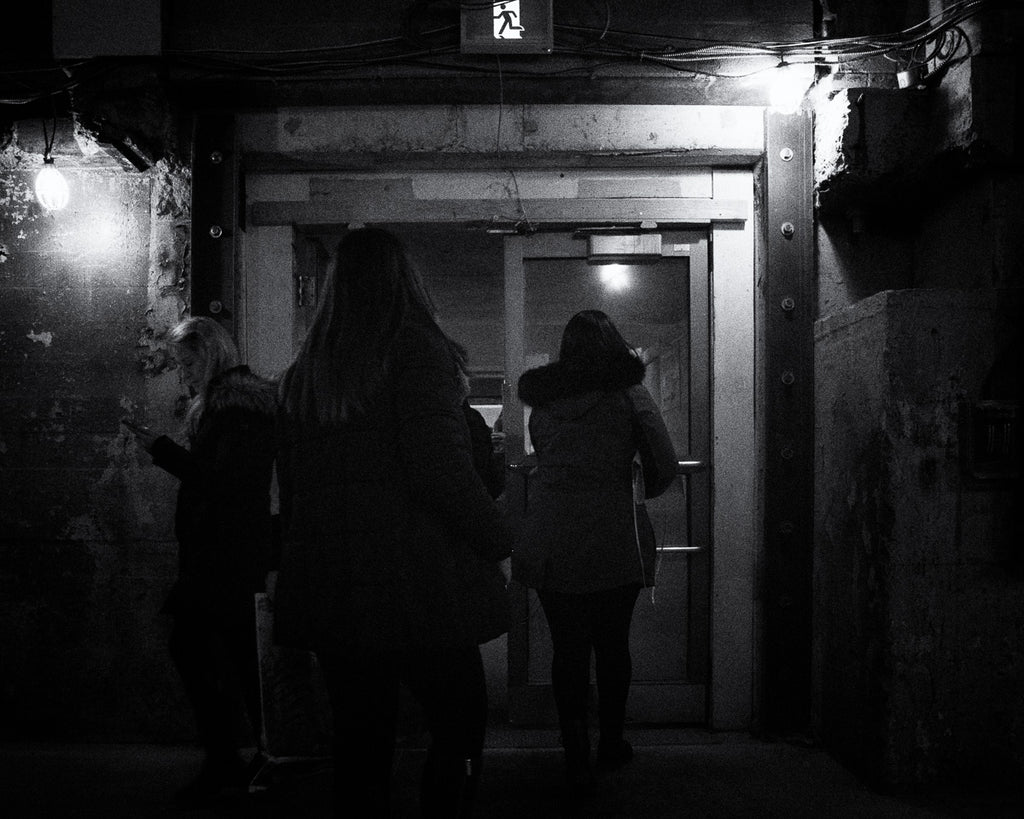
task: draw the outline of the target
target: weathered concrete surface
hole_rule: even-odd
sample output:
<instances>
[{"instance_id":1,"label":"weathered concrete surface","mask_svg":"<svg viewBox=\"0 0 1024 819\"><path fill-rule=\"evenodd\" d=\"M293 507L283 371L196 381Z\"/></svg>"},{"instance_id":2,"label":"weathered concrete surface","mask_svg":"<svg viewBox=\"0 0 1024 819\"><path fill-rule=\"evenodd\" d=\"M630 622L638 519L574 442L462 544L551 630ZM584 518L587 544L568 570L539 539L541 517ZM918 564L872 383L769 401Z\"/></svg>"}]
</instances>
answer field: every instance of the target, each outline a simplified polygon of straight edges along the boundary
<instances>
[{"instance_id":1,"label":"weathered concrete surface","mask_svg":"<svg viewBox=\"0 0 1024 819\"><path fill-rule=\"evenodd\" d=\"M901 89L871 85L889 77L878 73L866 75L864 87L851 86L849 78L840 79L835 95L815 102L815 179L820 209L827 213L856 213L856 218L870 219L875 212L887 220L900 210L928 204L935 194L948 190L966 170L990 164L1001 165L1020 153L1020 132L1012 113L1012 101L1018 96L1019 70L1012 40L1014 27L1020 25L1019 12L995 9L983 24L974 19L963 26L964 40L946 60L933 59L929 64L930 73L919 87Z\"/></svg>"},{"instance_id":2,"label":"weathered concrete surface","mask_svg":"<svg viewBox=\"0 0 1024 819\"><path fill-rule=\"evenodd\" d=\"M959 425L962 402L978 399L996 358L995 299L991 293L950 290L885 291L817 323L816 331L815 659L816 717L825 745L857 769L885 784L913 784L970 778L1012 781L1024 765L1024 645L1024 581L1005 561L1014 548L1011 486L972 484L961 475Z\"/></svg>"},{"instance_id":3,"label":"weathered concrete surface","mask_svg":"<svg viewBox=\"0 0 1024 819\"><path fill-rule=\"evenodd\" d=\"M166 656L160 607L177 566L172 529L175 482L154 467L118 423L125 414L170 431L180 424L172 412L184 392L162 346L161 335L183 312L188 285L188 173L162 164L144 175L114 168L67 170L72 202L62 212L43 212L31 191L37 158L20 152L16 144L5 152L5 169L0 175L0 699L5 715L3 734L166 738L188 736L189 720L174 672Z\"/></svg>"}]
</instances>

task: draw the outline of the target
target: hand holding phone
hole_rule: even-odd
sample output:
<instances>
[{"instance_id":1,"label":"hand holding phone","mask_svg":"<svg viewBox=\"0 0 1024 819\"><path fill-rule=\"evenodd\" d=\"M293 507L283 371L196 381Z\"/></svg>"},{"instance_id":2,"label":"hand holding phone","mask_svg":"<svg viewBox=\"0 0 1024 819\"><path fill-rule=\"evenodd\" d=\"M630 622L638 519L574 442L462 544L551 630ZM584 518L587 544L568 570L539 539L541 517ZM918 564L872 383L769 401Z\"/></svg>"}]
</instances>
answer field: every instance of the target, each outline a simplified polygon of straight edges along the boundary
<instances>
[{"instance_id":1,"label":"hand holding phone","mask_svg":"<svg viewBox=\"0 0 1024 819\"><path fill-rule=\"evenodd\" d=\"M158 436L149 428L144 425L138 424L129 418L125 417L120 421L136 438L140 444L147 452L151 451L154 442Z\"/></svg>"}]
</instances>

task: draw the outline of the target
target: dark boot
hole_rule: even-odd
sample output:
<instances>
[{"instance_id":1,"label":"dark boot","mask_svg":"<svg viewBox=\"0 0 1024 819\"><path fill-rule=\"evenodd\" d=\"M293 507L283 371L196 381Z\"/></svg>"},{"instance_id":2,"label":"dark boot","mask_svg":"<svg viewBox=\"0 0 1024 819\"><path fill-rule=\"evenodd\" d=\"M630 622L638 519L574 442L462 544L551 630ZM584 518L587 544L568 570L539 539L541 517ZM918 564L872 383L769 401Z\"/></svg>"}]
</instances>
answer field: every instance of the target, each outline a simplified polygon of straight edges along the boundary
<instances>
[{"instance_id":1,"label":"dark boot","mask_svg":"<svg viewBox=\"0 0 1024 819\"><path fill-rule=\"evenodd\" d=\"M590 743L588 727L584 721L573 721L562 725L561 738L564 751L567 783L571 796L584 796L594 788L595 780L590 758Z\"/></svg>"}]
</instances>

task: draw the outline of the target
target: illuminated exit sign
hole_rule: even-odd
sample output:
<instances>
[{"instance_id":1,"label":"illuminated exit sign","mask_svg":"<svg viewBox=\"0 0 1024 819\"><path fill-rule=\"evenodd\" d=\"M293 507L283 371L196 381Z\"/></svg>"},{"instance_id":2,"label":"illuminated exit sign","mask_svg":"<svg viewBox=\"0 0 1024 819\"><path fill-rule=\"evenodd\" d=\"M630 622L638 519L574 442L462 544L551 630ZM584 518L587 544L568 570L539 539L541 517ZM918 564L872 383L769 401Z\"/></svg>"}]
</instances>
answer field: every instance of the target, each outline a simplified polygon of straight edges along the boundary
<instances>
[{"instance_id":1,"label":"illuminated exit sign","mask_svg":"<svg viewBox=\"0 0 1024 819\"><path fill-rule=\"evenodd\" d=\"M464 0L461 4L461 54L526 54L551 53L553 46L552 23L552 0L506 0L502 2L488 2L484 0Z\"/></svg>"}]
</instances>

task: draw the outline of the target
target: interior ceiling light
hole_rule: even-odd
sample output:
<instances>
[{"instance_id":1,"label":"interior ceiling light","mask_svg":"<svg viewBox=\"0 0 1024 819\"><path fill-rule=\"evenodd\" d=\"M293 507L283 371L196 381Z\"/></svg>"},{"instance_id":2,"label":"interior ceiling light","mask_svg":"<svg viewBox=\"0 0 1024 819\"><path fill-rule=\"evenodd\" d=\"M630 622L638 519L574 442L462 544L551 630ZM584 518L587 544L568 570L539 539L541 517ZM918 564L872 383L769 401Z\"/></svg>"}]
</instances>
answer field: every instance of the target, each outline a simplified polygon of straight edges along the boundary
<instances>
[{"instance_id":1,"label":"interior ceiling light","mask_svg":"<svg viewBox=\"0 0 1024 819\"><path fill-rule=\"evenodd\" d=\"M69 189L63 174L56 168L52 154L52 149L56 128L56 119L54 119L53 131L48 134L45 121L43 122L44 144L43 166L36 178L35 185L35 194L37 199L43 207L49 210L60 210L68 204L69 198Z\"/></svg>"},{"instance_id":2,"label":"interior ceiling light","mask_svg":"<svg viewBox=\"0 0 1024 819\"><path fill-rule=\"evenodd\" d=\"M628 287L630 281L629 270L627 265L612 263L614 264L603 264L598 267L600 280L605 287L612 291L620 291Z\"/></svg>"}]
</instances>

